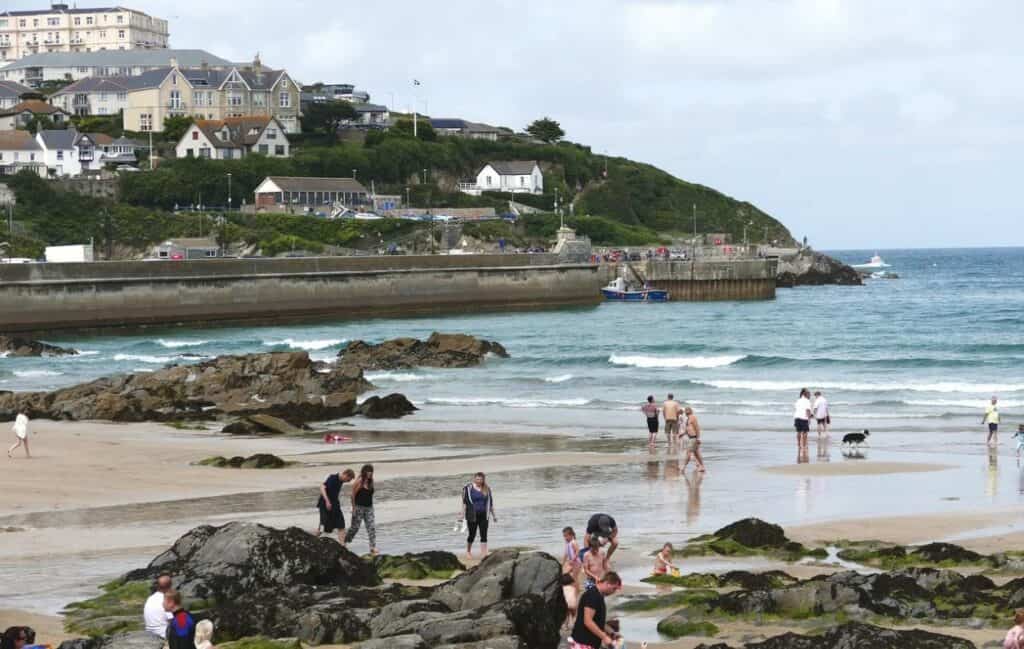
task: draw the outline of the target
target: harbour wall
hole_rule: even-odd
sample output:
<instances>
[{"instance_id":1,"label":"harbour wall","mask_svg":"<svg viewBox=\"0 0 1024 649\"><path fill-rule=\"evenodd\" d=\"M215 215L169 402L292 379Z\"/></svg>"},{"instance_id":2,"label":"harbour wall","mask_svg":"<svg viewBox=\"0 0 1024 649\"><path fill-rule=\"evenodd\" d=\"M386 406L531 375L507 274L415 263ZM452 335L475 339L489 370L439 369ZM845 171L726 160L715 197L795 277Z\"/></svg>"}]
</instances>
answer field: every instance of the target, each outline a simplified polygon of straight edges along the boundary
<instances>
[{"instance_id":1,"label":"harbour wall","mask_svg":"<svg viewBox=\"0 0 1024 649\"><path fill-rule=\"evenodd\" d=\"M555 255L479 255L348 257L110 262L0 265L0 332L35 332L120 326L287 321L312 317L360 317L597 304L604 275L596 264L561 264Z\"/></svg>"},{"instance_id":2,"label":"harbour wall","mask_svg":"<svg viewBox=\"0 0 1024 649\"><path fill-rule=\"evenodd\" d=\"M775 299L778 260L769 258L712 261L687 261L649 260L633 264L651 287L668 290L673 301L761 300Z\"/></svg>"}]
</instances>

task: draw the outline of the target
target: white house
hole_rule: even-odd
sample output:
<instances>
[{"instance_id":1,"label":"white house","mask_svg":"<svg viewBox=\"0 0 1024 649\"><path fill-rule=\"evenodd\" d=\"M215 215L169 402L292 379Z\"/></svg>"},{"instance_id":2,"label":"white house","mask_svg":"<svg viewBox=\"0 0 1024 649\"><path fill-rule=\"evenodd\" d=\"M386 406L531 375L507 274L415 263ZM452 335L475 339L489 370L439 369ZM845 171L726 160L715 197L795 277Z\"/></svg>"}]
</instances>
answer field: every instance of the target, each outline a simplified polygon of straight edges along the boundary
<instances>
[{"instance_id":1,"label":"white house","mask_svg":"<svg viewBox=\"0 0 1024 649\"><path fill-rule=\"evenodd\" d=\"M129 77L88 77L66 86L49 97L50 103L73 115L117 115L128 107Z\"/></svg>"},{"instance_id":2,"label":"white house","mask_svg":"<svg viewBox=\"0 0 1024 649\"><path fill-rule=\"evenodd\" d=\"M43 154L42 149L32 134L24 130L6 130L0 132L0 175L13 175L24 169L30 169L44 178L47 174L47 169L43 161Z\"/></svg>"},{"instance_id":3,"label":"white house","mask_svg":"<svg viewBox=\"0 0 1024 649\"><path fill-rule=\"evenodd\" d=\"M123 138L114 139L108 135L100 133L80 133L72 128L66 129L41 130L36 134L35 139L41 151L41 159L48 175L60 177L77 177L85 171L97 171L109 164L126 164L131 165L136 163L136 149L141 146L134 141Z\"/></svg>"},{"instance_id":4,"label":"white house","mask_svg":"<svg viewBox=\"0 0 1024 649\"><path fill-rule=\"evenodd\" d=\"M477 193L489 191L499 192L543 194L543 175L537 161L493 161L488 163L478 172L475 184L464 184L459 186L465 193Z\"/></svg>"},{"instance_id":5,"label":"white house","mask_svg":"<svg viewBox=\"0 0 1024 649\"><path fill-rule=\"evenodd\" d=\"M262 115L220 119L218 120L199 120L191 125L176 146L176 157L181 158L192 157L223 160L241 158L254 152L269 157L290 157L290 145L282 125L276 118Z\"/></svg>"}]
</instances>

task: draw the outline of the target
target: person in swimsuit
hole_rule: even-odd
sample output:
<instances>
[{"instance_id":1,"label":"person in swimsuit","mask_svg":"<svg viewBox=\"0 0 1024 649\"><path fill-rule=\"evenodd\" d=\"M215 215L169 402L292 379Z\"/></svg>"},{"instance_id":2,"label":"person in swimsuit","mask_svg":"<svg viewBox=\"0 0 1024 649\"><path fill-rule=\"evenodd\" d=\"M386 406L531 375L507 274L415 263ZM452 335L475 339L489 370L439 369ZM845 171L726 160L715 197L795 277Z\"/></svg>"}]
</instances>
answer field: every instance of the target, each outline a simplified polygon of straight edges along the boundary
<instances>
[{"instance_id":1,"label":"person in swimsuit","mask_svg":"<svg viewBox=\"0 0 1024 649\"><path fill-rule=\"evenodd\" d=\"M654 575L664 575L669 574L670 570L677 570L677 567L672 563L673 547L671 543L666 543L660 552L656 555L654 569Z\"/></svg>"},{"instance_id":2,"label":"person in swimsuit","mask_svg":"<svg viewBox=\"0 0 1024 649\"><path fill-rule=\"evenodd\" d=\"M654 401L654 396L648 396L645 404L642 405L641 409L646 418L649 435L649 445L654 446L659 426L659 410Z\"/></svg>"},{"instance_id":3,"label":"person in swimsuit","mask_svg":"<svg viewBox=\"0 0 1024 649\"><path fill-rule=\"evenodd\" d=\"M695 459L697 464L698 472L703 473L706 469L700 450L700 446L701 442L700 438L701 430L698 420L691 407L687 406L684 411L686 418L684 433L684 438L686 454L685 460L682 469L684 473L692 456Z\"/></svg>"},{"instance_id":4,"label":"person in swimsuit","mask_svg":"<svg viewBox=\"0 0 1024 649\"><path fill-rule=\"evenodd\" d=\"M680 434L678 420L683 408L674 398L673 394L669 393L666 400L662 406L662 410L665 421L665 432L670 445L674 443L675 439Z\"/></svg>"},{"instance_id":5,"label":"person in swimsuit","mask_svg":"<svg viewBox=\"0 0 1024 649\"><path fill-rule=\"evenodd\" d=\"M352 525L345 537L345 544L351 543L360 529L361 525L365 524L369 541L370 552L373 556L379 554L376 545L376 537L375 518L373 506L373 497L375 489L373 476L374 470L372 465L368 464L362 467L359 476L354 482L352 490Z\"/></svg>"},{"instance_id":6,"label":"person in swimsuit","mask_svg":"<svg viewBox=\"0 0 1024 649\"><path fill-rule=\"evenodd\" d=\"M562 562L563 566L563 573L572 575L577 578L581 564L580 551L575 532L572 527L565 527L563 530L563 539L565 543Z\"/></svg>"},{"instance_id":7,"label":"person in swimsuit","mask_svg":"<svg viewBox=\"0 0 1024 649\"><path fill-rule=\"evenodd\" d=\"M583 560L583 570L585 577L585 589L591 588L604 577L605 573L609 571L609 563L608 556L601 551L601 545L598 537L595 536L591 538L591 545Z\"/></svg>"},{"instance_id":8,"label":"person in swimsuit","mask_svg":"<svg viewBox=\"0 0 1024 649\"><path fill-rule=\"evenodd\" d=\"M338 473L329 475L320 487L320 495L317 502L317 506L320 516L320 522L317 532L317 536L321 533L330 533L337 529L339 542L345 545L346 524L340 501L340 495L344 483L352 481L356 476L350 468Z\"/></svg>"}]
</instances>

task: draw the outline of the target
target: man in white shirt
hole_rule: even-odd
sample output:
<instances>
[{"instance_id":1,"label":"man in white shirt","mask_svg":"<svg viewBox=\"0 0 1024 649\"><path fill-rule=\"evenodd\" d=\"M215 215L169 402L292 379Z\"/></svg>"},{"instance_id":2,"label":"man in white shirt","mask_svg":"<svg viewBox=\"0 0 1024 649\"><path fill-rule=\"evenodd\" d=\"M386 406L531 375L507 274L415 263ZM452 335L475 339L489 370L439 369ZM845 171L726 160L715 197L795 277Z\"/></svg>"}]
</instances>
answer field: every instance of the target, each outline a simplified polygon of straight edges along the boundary
<instances>
[{"instance_id":1,"label":"man in white shirt","mask_svg":"<svg viewBox=\"0 0 1024 649\"><path fill-rule=\"evenodd\" d=\"M807 438L809 431L809 421L813 416L810 398L810 391L805 388L800 391L799 399L794 403L794 424L797 436L798 447L802 452L807 446Z\"/></svg>"},{"instance_id":2,"label":"man in white shirt","mask_svg":"<svg viewBox=\"0 0 1024 649\"><path fill-rule=\"evenodd\" d=\"M165 593L171 590L172 585L170 576L162 573L157 579L155 592L147 598L144 607L144 623L146 631L162 638L166 637L167 626L171 616L164 608Z\"/></svg>"},{"instance_id":3,"label":"man in white shirt","mask_svg":"<svg viewBox=\"0 0 1024 649\"><path fill-rule=\"evenodd\" d=\"M817 427L817 433L820 441L823 436L827 436L830 422L829 404L826 398L821 391L816 391L813 406L813 412Z\"/></svg>"}]
</instances>

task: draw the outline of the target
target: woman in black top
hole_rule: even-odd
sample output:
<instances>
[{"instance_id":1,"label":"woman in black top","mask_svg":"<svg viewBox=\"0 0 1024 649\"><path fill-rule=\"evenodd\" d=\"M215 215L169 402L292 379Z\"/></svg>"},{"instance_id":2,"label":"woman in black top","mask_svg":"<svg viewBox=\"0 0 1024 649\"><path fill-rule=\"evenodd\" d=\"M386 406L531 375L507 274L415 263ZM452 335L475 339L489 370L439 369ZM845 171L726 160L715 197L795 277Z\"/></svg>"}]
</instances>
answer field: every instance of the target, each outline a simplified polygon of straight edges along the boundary
<instances>
[{"instance_id":1,"label":"woman in black top","mask_svg":"<svg viewBox=\"0 0 1024 649\"><path fill-rule=\"evenodd\" d=\"M352 490L352 526L348 531L345 538L345 544L350 543L358 532L362 524L365 523L368 536L371 555L377 555L375 520L373 506L374 483L373 476L374 469L372 465L368 464L362 467L359 476L354 482Z\"/></svg>"},{"instance_id":2,"label":"woman in black top","mask_svg":"<svg viewBox=\"0 0 1024 649\"><path fill-rule=\"evenodd\" d=\"M481 551L481 558L485 558L488 553L488 536L489 520L497 521L494 509L492 492L488 484L484 473L479 472L475 474L472 482L464 486L462 493L462 509L468 529L467 544L467 557L473 558L472 549L478 530L480 535Z\"/></svg>"},{"instance_id":3,"label":"woman in black top","mask_svg":"<svg viewBox=\"0 0 1024 649\"><path fill-rule=\"evenodd\" d=\"M344 545L346 528L345 520L340 501L340 496L343 484L352 481L355 476L351 469L345 469L343 472L329 475L320 487L320 496L317 502L317 506L320 516L320 522L317 533L330 533L338 529L338 540Z\"/></svg>"}]
</instances>

